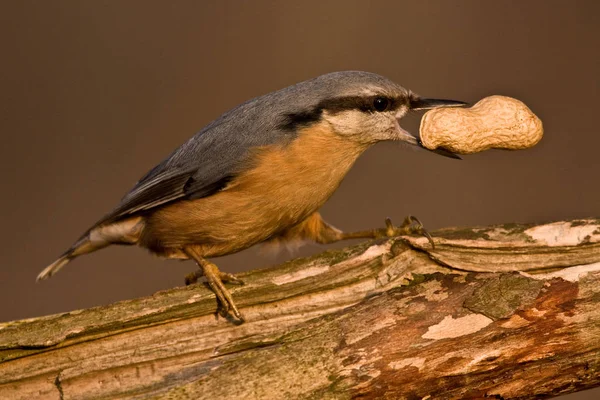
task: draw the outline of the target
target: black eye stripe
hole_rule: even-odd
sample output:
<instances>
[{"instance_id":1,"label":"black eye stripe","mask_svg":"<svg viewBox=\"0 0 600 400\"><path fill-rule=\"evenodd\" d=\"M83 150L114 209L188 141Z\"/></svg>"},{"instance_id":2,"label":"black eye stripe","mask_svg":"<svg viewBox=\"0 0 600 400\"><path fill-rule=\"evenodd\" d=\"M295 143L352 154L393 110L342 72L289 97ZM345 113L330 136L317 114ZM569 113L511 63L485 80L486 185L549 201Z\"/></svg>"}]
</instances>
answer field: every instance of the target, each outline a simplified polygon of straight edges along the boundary
<instances>
[{"instance_id":1,"label":"black eye stripe","mask_svg":"<svg viewBox=\"0 0 600 400\"><path fill-rule=\"evenodd\" d=\"M284 130L291 131L304 127L310 126L310 125L319 121L323 110L317 109L309 112L289 113L284 115L283 120L280 124L279 127Z\"/></svg>"},{"instance_id":2,"label":"black eye stripe","mask_svg":"<svg viewBox=\"0 0 600 400\"><path fill-rule=\"evenodd\" d=\"M282 115L282 119L279 124L279 128L284 130L291 131L317 123L321 119L323 111L333 114L351 110L357 110L367 113L374 113L379 112L375 106L375 99L384 98L388 100L387 111L398 109L400 106L408 104L408 99L403 97L394 98L378 95L372 96L358 96L336 97L327 99L322 101L312 110L294 113L289 113Z\"/></svg>"},{"instance_id":3,"label":"black eye stripe","mask_svg":"<svg viewBox=\"0 0 600 400\"><path fill-rule=\"evenodd\" d=\"M334 114L337 113L350 110L359 110L363 112L374 112L385 111L383 110L378 110L375 105L376 100L381 99L385 99L388 103L385 110L394 110L396 109L406 102L406 99L394 98L378 95L380 96L354 96L331 98L320 102L317 108Z\"/></svg>"}]
</instances>

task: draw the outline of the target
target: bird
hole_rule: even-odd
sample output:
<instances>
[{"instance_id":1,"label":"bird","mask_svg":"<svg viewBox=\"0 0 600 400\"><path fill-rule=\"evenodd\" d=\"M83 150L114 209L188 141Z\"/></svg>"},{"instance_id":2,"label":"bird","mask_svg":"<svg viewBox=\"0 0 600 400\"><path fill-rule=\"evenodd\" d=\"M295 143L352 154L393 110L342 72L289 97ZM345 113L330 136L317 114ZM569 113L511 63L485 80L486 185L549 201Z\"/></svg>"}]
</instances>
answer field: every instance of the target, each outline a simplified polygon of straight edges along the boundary
<instances>
[{"instance_id":1,"label":"bird","mask_svg":"<svg viewBox=\"0 0 600 400\"><path fill-rule=\"evenodd\" d=\"M260 243L284 243L301 240L326 244L348 239L389 237L401 234L422 234L432 239L417 218L409 216L398 228L387 218L385 228L345 233L322 219L319 210L338 187L359 156L368 148L381 141L399 141L422 147L419 139L402 128L399 123L409 111L446 107L462 107L467 103L454 100L424 98L378 74L360 71L342 71L325 74L249 100L226 112L199 131L143 176L113 210L96 222L66 251L38 275L37 281L48 279L76 257L113 245L137 245L164 259L193 259L199 267L185 278L186 284L194 284L202 277L217 297L217 315L233 316L243 323L243 317L225 283L244 284L239 278L218 268L210 259L240 251ZM454 153L436 149L440 155L457 158Z\"/></svg>"}]
</instances>

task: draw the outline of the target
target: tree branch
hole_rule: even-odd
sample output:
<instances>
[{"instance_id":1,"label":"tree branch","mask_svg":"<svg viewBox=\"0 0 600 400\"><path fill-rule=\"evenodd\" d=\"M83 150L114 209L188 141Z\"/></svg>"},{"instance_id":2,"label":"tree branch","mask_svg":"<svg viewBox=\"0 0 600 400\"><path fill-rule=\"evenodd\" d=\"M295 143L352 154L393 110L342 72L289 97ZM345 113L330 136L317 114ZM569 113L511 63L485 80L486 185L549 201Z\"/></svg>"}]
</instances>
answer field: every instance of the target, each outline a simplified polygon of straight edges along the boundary
<instances>
[{"instance_id":1,"label":"tree branch","mask_svg":"<svg viewBox=\"0 0 600 400\"><path fill-rule=\"evenodd\" d=\"M231 289L248 322L241 324L214 317L216 303L212 292L199 286L172 289L147 297L74 312L0 324L0 398L21 399L164 398L271 398L334 399L364 396L371 398L533 398L571 392L600 385L600 220L588 219L534 226L508 225L484 228L446 229L434 233L436 248L432 249L424 238L404 237L368 243L239 275L248 285Z\"/></svg>"}]
</instances>

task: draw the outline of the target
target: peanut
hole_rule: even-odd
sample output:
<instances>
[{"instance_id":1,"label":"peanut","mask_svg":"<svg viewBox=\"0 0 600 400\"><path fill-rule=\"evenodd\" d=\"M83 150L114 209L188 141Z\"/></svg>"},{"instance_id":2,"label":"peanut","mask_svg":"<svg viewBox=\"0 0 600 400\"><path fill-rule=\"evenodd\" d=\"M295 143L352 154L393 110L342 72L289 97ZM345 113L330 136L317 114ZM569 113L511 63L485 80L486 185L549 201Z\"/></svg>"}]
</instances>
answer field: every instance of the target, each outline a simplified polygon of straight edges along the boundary
<instances>
[{"instance_id":1,"label":"peanut","mask_svg":"<svg viewBox=\"0 0 600 400\"><path fill-rule=\"evenodd\" d=\"M495 95L483 99L470 108L439 108L428 111L421 120L420 129L421 141L424 147L431 149L442 147L454 152L462 154L475 153L492 148L507 149L522 149L531 147L538 143L544 134L541 120L522 102L513 98Z\"/></svg>"}]
</instances>

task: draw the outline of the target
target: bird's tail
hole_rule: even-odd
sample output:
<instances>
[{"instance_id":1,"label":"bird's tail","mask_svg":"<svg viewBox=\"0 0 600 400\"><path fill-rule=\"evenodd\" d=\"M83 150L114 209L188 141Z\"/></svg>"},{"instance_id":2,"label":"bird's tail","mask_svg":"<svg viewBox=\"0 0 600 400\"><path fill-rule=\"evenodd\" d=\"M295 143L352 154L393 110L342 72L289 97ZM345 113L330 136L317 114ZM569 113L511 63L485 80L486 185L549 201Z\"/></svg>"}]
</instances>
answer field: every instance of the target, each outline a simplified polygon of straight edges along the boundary
<instances>
[{"instance_id":1,"label":"bird's tail","mask_svg":"<svg viewBox=\"0 0 600 400\"><path fill-rule=\"evenodd\" d=\"M36 281L44 280L49 278L57 272L73 258L66 253L61 256L58 259L48 266L37 276Z\"/></svg>"},{"instance_id":2,"label":"bird's tail","mask_svg":"<svg viewBox=\"0 0 600 400\"><path fill-rule=\"evenodd\" d=\"M90 238L90 234L89 232L84 235L68 250L64 253L55 261L44 269L37 277L36 281L44 280L49 278L56 273L75 257L95 251L112 244L103 240L98 240L92 241Z\"/></svg>"},{"instance_id":3,"label":"bird's tail","mask_svg":"<svg viewBox=\"0 0 600 400\"><path fill-rule=\"evenodd\" d=\"M60 270L69 262L76 257L99 250L112 244L124 244L131 245L137 243L140 234L143 227L143 221L141 217L135 217L129 219L102 226L95 227L87 232L73 245L55 261L44 269L37 277L37 281L44 280L49 278Z\"/></svg>"}]
</instances>

